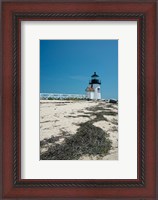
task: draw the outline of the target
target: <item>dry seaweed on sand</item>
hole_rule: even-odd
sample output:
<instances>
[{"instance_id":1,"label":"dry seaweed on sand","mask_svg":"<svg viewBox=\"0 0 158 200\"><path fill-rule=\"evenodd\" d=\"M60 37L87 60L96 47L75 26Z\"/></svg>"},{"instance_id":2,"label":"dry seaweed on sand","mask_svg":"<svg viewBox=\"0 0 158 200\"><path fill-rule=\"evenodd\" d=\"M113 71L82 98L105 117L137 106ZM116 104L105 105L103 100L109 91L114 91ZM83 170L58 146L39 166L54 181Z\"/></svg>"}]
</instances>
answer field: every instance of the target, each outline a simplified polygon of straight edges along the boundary
<instances>
[{"instance_id":1,"label":"dry seaweed on sand","mask_svg":"<svg viewBox=\"0 0 158 200\"><path fill-rule=\"evenodd\" d=\"M111 121L114 125L118 125L118 120L117 120L113 118Z\"/></svg>"},{"instance_id":2,"label":"dry seaweed on sand","mask_svg":"<svg viewBox=\"0 0 158 200\"><path fill-rule=\"evenodd\" d=\"M51 138L45 139L41 141L40 142L40 146L42 147L48 144L49 143L53 144L54 143L60 139L60 136L55 136L57 137L51 136Z\"/></svg>"},{"instance_id":3,"label":"dry seaweed on sand","mask_svg":"<svg viewBox=\"0 0 158 200\"><path fill-rule=\"evenodd\" d=\"M86 155L91 155L95 156L97 155L101 156L105 156L111 148L111 142L108 138L108 135L100 128L96 127L89 121L85 123L82 123L76 134L69 137L70 138L65 138L65 142L59 145L60 144L55 144L55 146L53 146L49 147L47 151L42 154L41 155L41 160L78 160L81 156Z\"/></svg>"},{"instance_id":4,"label":"dry seaweed on sand","mask_svg":"<svg viewBox=\"0 0 158 200\"><path fill-rule=\"evenodd\" d=\"M64 117L78 118L81 117L85 117L89 118L91 116L87 115L79 115L75 116L71 115L68 115Z\"/></svg>"},{"instance_id":5,"label":"dry seaweed on sand","mask_svg":"<svg viewBox=\"0 0 158 200\"><path fill-rule=\"evenodd\" d=\"M91 111L101 113L101 111L103 115L109 115L116 116L118 113L114 111L108 109L98 106L93 106L95 107L90 107L86 109L89 111ZM95 112L94 114L96 114Z\"/></svg>"}]
</instances>

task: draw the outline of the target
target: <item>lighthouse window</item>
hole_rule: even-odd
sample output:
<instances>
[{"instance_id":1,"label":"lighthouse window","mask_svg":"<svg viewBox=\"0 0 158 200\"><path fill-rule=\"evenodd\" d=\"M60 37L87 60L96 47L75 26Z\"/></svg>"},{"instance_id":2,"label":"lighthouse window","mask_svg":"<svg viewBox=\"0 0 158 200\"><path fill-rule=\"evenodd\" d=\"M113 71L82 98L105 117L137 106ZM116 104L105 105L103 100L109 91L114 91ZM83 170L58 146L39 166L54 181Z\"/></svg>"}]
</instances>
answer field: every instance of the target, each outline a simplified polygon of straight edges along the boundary
<instances>
[{"instance_id":1,"label":"lighthouse window","mask_svg":"<svg viewBox=\"0 0 158 200\"><path fill-rule=\"evenodd\" d=\"M100 92L100 88L98 88L98 92Z\"/></svg>"}]
</instances>

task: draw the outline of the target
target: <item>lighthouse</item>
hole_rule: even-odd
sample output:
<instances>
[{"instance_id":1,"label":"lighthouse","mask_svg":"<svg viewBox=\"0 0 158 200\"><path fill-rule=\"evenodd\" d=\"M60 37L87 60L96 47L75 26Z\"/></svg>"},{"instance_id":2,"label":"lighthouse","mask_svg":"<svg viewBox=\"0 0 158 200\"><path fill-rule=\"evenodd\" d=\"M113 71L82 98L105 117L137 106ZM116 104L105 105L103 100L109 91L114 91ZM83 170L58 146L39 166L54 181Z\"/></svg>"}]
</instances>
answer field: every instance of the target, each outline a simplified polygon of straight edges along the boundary
<instances>
[{"instance_id":1,"label":"lighthouse","mask_svg":"<svg viewBox=\"0 0 158 200\"><path fill-rule=\"evenodd\" d=\"M100 89L101 81L100 82L99 77L96 73L95 71L94 73L91 77L91 80L89 81L89 85L86 89L86 95L87 99L97 100L101 99L101 93Z\"/></svg>"}]
</instances>

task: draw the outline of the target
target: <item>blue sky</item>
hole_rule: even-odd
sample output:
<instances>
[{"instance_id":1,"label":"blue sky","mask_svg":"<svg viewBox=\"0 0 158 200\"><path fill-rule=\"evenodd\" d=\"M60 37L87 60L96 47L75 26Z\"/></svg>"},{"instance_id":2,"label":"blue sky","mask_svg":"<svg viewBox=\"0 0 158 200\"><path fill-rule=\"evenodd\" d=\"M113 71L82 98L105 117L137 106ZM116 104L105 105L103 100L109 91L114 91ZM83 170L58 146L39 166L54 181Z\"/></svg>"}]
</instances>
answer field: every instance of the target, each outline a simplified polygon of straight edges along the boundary
<instances>
[{"instance_id":1,"label":"blue sky","mask_svg":"<svg viewBox=\"0 0 158 200\"><path fill-rule=\"evenodd\" d=\"M101 81L101 90L102 98L106 99L113 98L118 98L118 40L40 40L40 93L54 93L77 94L85 94L85 90L88 85L91 75L95 72L98 74Z\"/></svg>"}]
</instances>

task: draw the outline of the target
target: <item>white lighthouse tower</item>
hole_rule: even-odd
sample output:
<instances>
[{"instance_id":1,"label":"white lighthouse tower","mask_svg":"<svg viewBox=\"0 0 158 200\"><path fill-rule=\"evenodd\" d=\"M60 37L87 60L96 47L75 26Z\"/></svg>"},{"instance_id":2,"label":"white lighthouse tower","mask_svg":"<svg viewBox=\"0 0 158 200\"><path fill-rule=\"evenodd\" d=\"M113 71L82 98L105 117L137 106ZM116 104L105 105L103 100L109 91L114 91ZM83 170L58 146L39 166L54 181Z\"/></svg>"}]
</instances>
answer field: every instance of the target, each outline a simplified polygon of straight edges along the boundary
<instances>
[{"instance_id":1,"label":"white lighthouse tower","mask_svg":"<svg viewBox=\"0 0 158 200\"><path fill-rule=\"evenodd\" d=\"M101 93L100 89L101 81L100 82L99 77L96 73L95 71L94 73L91 77L91 79L89 83L89 87L86 88L86 95L87 99L90 99L97 100L101 99Z\"/></svg>"}]
</instances>

